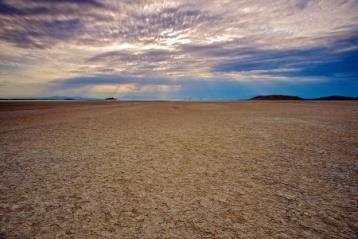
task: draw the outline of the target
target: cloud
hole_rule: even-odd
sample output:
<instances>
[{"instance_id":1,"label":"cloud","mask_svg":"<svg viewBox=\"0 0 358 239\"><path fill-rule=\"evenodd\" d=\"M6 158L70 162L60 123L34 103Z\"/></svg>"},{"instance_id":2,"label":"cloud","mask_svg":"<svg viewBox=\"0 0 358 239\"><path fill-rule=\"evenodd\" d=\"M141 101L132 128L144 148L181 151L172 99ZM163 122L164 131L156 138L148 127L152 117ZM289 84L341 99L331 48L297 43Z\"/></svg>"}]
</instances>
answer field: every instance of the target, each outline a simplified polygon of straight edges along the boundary
<instances>
[{"instance_id":1,"label":"cloud","mask_svg":"<svg viewBox=\"0 0 358 239\"><path fill-rule=\"evenodd\" d=\"M3 0L1 0L0 3L0 14L3 15L16 15L25 16L32 15L36 15L48 12L48 9L44 7L40 7L26 8L24 9L18 8L7 3Z\"/></svg>"},{"instance_id":2,"label":"cloud","mask_svg":"<svg viewBox=\"0 0 358 239\"><path fill-rule=\"evenodd\" d=\"M96 75L94 76L83 76L79 77L71 78L55 81L53 84L55 87L66 88L78 87L92 85L99 85L103 84L107 85L114 84L118 85L119 84L127 84L131 83L140 84L161 85L166 84L172 84L176 81L168 81L168 79L152 78L144 77L128 76L106 75Z\"/></svg>"},{"instance_id":3,"label":"cloud","mask_svg":"<svg viewBox=\"0 0 358 239\"><path fill-rule=\"evenodd\" d=\"M7 65L6 75L2 75L7 81L19 84L48 85L48 91L54 90L53 86L77 87L86 81L88 85L121 84L147 85L152 81L159 81L158 85L170 85L176 81L181 87L180 91L191 88L193 82L227 84L234 82L242 82L262 85L266 82L314 82L328 81L338 76L355 75L354 67L345 67L333 71L339 64L347 65L357 50L358 24L358 3L354 0L282 0L274 1L254 0L199 0L195 1L183 0L133 0L129 1L93 0L76 1L24 0L0 0L0 64ZM0 89L0 94L6 93Z\"/></svg>"}]
</instances>

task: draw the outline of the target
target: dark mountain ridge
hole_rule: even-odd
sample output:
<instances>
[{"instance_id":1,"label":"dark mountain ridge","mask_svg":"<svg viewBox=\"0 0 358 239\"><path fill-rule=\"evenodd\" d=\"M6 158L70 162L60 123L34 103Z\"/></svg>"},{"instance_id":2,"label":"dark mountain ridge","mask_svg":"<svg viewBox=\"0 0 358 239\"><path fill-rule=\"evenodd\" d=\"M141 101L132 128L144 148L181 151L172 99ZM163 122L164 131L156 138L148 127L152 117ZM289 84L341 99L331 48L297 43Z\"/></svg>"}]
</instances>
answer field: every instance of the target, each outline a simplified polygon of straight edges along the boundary
<instances>
[{"instance_id":1,"label":"dark mountain ridge","mask_svg":"<svg viewBox=\"0 0 358 239\"><path fill-rule=\"evenodd\" d=\"M281 95L259 95L261 96L256 96L250 99L251 100L303 100L303 98L297 96Z\"/></svg>"},{"instance_id":2,"label":"dark mountain ridge","mask_svg":"<svg viewBox=\"0 0 358 239\"><path fill-rule=\"evenodd\" d=\"M329 101L333 101L352 100L358 100L358 97L339 96L334 95L332 96L328 96L316 98L302 98L297 96L283 95L259 95L261 96L256 96L250 99L251 100L314 100Z\"/></svg>"}]
</instances>

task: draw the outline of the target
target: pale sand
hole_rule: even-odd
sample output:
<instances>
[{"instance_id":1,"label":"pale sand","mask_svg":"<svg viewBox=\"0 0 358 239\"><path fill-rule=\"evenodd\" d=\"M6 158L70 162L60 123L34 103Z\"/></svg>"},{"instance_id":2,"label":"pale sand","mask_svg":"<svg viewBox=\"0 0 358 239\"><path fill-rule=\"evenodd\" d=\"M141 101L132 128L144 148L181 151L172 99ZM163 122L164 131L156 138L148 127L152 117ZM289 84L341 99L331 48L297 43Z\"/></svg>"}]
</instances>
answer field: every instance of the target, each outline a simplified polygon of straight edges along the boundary
<instances>
[{"instance_id":1,"label":"pale sand","mask_svg":"<svg viewBox=\"0 0 358 239\"><path fill-rule=\"evenodd\" d=\"M122 102L5 102L0 104L0 238L358 238L358 102L288 102Z\"/></svg>"}]
</instances>

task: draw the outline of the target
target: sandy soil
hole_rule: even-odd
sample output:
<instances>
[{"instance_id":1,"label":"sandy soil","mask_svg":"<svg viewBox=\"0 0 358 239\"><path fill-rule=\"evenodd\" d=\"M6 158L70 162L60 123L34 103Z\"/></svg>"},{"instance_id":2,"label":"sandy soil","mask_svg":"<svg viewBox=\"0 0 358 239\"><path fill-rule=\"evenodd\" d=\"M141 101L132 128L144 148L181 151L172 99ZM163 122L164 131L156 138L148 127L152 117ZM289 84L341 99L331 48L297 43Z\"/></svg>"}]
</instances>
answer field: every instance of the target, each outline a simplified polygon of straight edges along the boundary
<instances>
[{"instance_id":1,"label":"sandy soil","mask_svg":"<svg viewBox=\"0 0 358 239\"><path fill-rule=\"evenodd\" d=\"M0 238L358 238L358 102L300 102L291 102L117 102L0 102Z\"/></svg>"}]
</instances>

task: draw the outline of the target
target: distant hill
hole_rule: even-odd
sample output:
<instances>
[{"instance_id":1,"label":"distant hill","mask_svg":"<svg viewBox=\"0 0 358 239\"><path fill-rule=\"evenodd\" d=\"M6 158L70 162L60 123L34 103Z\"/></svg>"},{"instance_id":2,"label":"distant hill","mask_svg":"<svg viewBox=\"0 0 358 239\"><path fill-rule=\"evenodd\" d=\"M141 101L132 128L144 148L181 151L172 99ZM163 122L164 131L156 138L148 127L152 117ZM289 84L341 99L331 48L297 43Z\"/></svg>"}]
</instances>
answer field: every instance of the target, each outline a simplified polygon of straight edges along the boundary
<instances>
[{"instance_id":1,"label":"distant hill","mask_svg":"<svg viewBox=\"0 0 358 239\"><path fill-rule=\"evenodd\" d=\"M262 96L256 96L250 99L251 100L303 100L303 98L297 96L281 95L266 95Z\"/></svg>"},{"instance_id":2,"label":"distant hill","mask_svg":"<svg viewBox=\"0 0 358 239\"><path fill-rule=\"evenodd\" d=\"M52 101L61 100L70 100L68 101L75 100L96 100L96 98L89 98L78 96L41 96L37 97L24 97L4 98L0 98L0 100L22 100L39 101L49 101L54 100Z\"/></svg>"},{"instance_id":3,"label":"distant hill","mask_svg":"<svg viewBox=\"0 0 358 239\"><path fill-rule=\"evenodd\" d=\"M319 100L328 101L333 100L331 101L338 100L358 100L358 97L354 97L340 96L327 96L325 97L321 97L313 99L314 100Z\"/></svg>"},{"instance_id":4,"label":"distant hill","mask_svg":"<svg viewBox=\"0 0 358 239\"><path fill-rule=\"evenodd\" d=\"M86 98L75 96L50 96L48 97L42 97L36 98L39 100L82 100Z\"/></svg>"},{"instance_id":5,"label":"distant hill","mask_svg":"<svg viewBox=\"0 0 358 239\"><path fill-rule=\"evenodd\" d=\"M314 100L331 101L335 101L354 100L358 100L358 97L339 96L328 96L316 98L310 98L310 99L298 97L299 96L280 95L264 95L260 96L256 96L250 99L251 100Z\"/></svg>"},{"instance_id":6,"label":"distant hill","mask_svg":"<svg viewBox=\"0 0 358 239\"><path fill-rule=\"evenodd\" d=\"M117 99L113 97L109 97L109 98L104 99L106 100L117 100Z\"/></svg>"}]
</instances>

